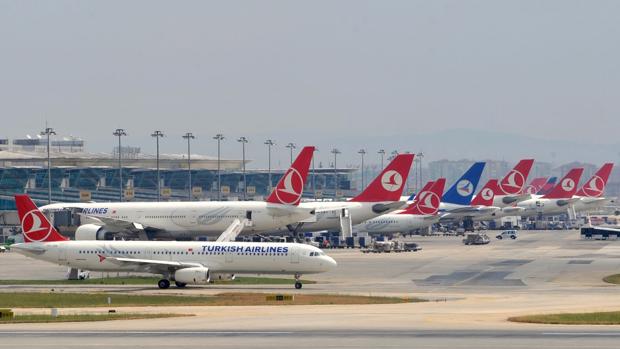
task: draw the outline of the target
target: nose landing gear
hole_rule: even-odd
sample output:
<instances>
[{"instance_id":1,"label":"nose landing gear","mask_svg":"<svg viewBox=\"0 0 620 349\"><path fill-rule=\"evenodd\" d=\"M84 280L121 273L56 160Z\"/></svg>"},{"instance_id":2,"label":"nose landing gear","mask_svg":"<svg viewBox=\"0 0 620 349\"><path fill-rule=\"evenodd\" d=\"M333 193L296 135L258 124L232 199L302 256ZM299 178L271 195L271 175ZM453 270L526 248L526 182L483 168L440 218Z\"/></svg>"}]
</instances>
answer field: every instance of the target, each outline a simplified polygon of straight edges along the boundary
<instances>
[{"instance_id":1,"label":"nose landing gear","mask_svg":"<svg viewBox=\"0 0 620 349\"><path fill-rule=\"evenodd\" d=\"M301 278L301 274L297 273L295 275L295 288L297 289L301 289L303 285L300 279Z\"/></svg>"}]
</instances>

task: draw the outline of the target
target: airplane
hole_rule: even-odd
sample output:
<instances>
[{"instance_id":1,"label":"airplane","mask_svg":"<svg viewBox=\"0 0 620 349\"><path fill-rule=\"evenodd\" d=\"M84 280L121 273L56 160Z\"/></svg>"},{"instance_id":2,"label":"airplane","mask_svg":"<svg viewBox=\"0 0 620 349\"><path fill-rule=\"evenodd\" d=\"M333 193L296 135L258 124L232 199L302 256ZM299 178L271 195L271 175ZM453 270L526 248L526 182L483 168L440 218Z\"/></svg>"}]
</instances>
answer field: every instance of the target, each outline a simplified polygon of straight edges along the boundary
<instances>
[{"instance_id":1,"label":"airplane","mask_svg":"<svg viewBox=\"0 0 620 349\"><path fill-rule=\"evenodd\" d=\"M537 195L541 196L546 194L550 192L555 186L557 181L557 177L553 176L554 177L550 177L548 180L540 189L536 194Z\"/></svg>"},{"instance_id":2,"label":"airplane","mask_svg":"<svg viewBox=\"0 0 620 349\"><path fill-rule=\"evenodd\" d=\"M310 245L291 243L202 242L158 241L125 241L121 240L107 241L73 241L60 234L52 225L45 215L38 209L28 195L14 195L25 242L12 245L12 250L31 258L83 270L115 272L127 271L162 275L162 279L158 281L158 288L165 289L170 288L170 281L174 281L178 288L182 288L189 284L208 284L210 280L219 278L232 279L238 273L295 275L295 289L300 289L302 285L300 278L302 274L319 273L329 271L337 265L336 261L317 248Z\"/></svg>"},{"instance_id":3,"label":"airplane","mask_svg":"<svg viewBox=\"0 0 620 349\"><path fill-rule=\"evenodd\" d=\"M314 207L299 205L314 150L314 147L308 146L303 148L291 166L280 180L266 201L254 201L140 202L86 203L56 203L40 207L44 213L60 210L71 210L79 214L84 221L76 230L76 240L97 240L110 239L114 235L120 234L133 237L138 236L143 240L158 238L172 239L189 238L201 235L219 235L229 227L236 225L237 230L250 233L267 231L301 221L314 219Z\"/></svg>"},{"instance_id":4,"label":"airplane","mask_svg":"<svg viewBox=\"0 0 620 349\"><path fill-rule=\"evenodd\" d=\"M316 221L301 222L295 226L281 227L280 231L286 230L297 233L302 232L312 232L325 230L336 231L341 231L343 218L351 220L351 227L367 220L393 211L403 206L405 202L399 201L414 158L414 154L398 154L386 167L360 194L346 201L338 202L302 202L299 206L316 212Z\"/></svg>"},{"instance_id":5,"label":"airplane","mask_svg":"<svg viewBox=\"0 0 620 349\"><path fill-rule=\"evenodd\" d=\"M547 183L548 179L547 177L537 177L532 180L523 190L523 194L527 194L534 195L538 193L546 183Z\"/></svg>"},{"instance_id":6,"label":"airplane","mask_svg":"<svg viewBox=\"0 0 620 349\"><path fill-rule=\"evenodd\" d=\"M516 203L518 207L522 207L524 210L520 216L547 215L560 214L566 212L569 205L573 204L581 199L578 197L573 197L577 190L577 185L583 172L584 168L574 168L567 173L553 188L549 193Z\"/></svg>"},{"instance_id":7,"label":"airplane","mask_svg":"<svg viewBox=\"0 0 620 349\"><path fill-rule=\"evenodd\" d=\"M418 194L411 205L403 210L397 212L386 214L380 216L366 221L353 227L354 231L373 233L405 233L431 226L439 221L438 211L445 184L445 178L441 178L436 181L429 181Z\"/></svg>"},{"instance_id":8,"label":"airplane","mask_svg":"<svg viewBox=\"0 0 620 349\"><path fill-rule=\"evenodd\" d=\"M581 198L572 205L575 212L588 211L599 208L614 201L614 198L605 198L603 195L608 179L613 168L613 163L606 163L576 192L575 197Z\"/></svg>"},{"instance_id":9,"label":"airplane","mask_svg":"<svg viewBox=\"0 0 620 349\"><path fill-rule=\"evenodd\" d=\"M442 221L465 219L478 211L476 206L471 205L473 196L485 166L485 162L475 162L444 194L439 209Z\"/></svg>"},{"instance_id":10,"label":"airplane","mask_svg":"<svg viewBox=\"0 0 620 349\"><path fill-rule=\"evenodd\" d=\"M524 210L523 208L515 206L507 206L501 207L493 206L495 194L496 192L500 191L498 181L497 179L490 179L480 192L476 195L472 201L472 205L477 205L486 209L487 210L481 210L481 213L472 217L473 220L480 221L495 220L507 216L519 216Z\"/></svg>"},{"instance_id":11,"label":"airplane","mask_svg":"<svg viewBox=\"0 0 620 349\"><path fill-rule=\"evenodd\" d=\"M493 206L502 207L510 206L517 202L531 198L530 193L524 193L525 186L534 161L534 159L522 159L515 166L500 182L499 180L492 207Z\"/></svg>"}]
</instances>

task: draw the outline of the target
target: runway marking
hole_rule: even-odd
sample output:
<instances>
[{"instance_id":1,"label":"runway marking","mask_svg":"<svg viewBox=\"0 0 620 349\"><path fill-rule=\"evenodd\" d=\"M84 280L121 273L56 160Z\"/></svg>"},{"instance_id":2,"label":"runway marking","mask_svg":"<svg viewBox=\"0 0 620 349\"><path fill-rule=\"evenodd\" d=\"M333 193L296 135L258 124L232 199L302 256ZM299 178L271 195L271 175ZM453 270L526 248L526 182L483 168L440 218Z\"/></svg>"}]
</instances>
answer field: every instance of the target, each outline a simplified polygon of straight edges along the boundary
<instances>
[{"instance_id":1,"label":"runway marking","mask_svg":"<svg viewBox=\"0 0 620 349\"><path fill-rule=\"evenodd\" d=\"M620 332L544 332L543 335L552 336L620 336Z\"/></svg>"},{"instance_id":2,"label":"runway marking","mask_svg":"<svg viewBox=\"0 0 620 349\"><path fill-rule=\"evenodd\" d=\"M277 331L63 331L64 334L112 334L116 333L133 334L292 334L295 332ZM59 331L0 331L0 333L7 334L50 334L59 333Z\"/></svg>"}]
</instances>

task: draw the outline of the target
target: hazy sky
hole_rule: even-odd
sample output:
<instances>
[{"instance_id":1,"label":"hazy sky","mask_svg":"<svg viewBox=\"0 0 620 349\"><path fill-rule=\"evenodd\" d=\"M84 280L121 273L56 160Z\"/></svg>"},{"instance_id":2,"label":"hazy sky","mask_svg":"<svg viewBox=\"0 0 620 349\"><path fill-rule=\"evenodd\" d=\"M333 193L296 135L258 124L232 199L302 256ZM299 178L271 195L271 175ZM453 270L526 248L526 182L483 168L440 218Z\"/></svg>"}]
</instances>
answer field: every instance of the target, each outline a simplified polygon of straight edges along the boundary
<instances>
[{"instance_id":1,"label":"hazy sky","mask_svg":"<svg viewBox=\"0 0 620 349\"><path fill-rule=\"evenodd\" d=\"M280 143L317 144L326 163L329 148L341 147L344 161L355 161L359 147L417 150L425 145L415 143L416 136L453 129L496 131L557 141L578 140L585 143L607 144L616 142L620 123L620 1L303 1L0 1L0 136L16 138L42 130L46 120L60 133L83 136L92 151L110 151L114 141L112 131L119 126L128 130L127 143L154 152L150 131L161 128L168 136L162 143L162 152L181 152L185 147L180 135L188 130L196 133L195 152L215 154L213 134L221 132L228 136L223 154L239 156L240 145L232 140L243 135L252 141L248 156L264 163L264 139L271 136ZM284 162L286 151L278 149L278 157ZM423 149L431 158L434 149Z\"/></svg>"}]
</instances>

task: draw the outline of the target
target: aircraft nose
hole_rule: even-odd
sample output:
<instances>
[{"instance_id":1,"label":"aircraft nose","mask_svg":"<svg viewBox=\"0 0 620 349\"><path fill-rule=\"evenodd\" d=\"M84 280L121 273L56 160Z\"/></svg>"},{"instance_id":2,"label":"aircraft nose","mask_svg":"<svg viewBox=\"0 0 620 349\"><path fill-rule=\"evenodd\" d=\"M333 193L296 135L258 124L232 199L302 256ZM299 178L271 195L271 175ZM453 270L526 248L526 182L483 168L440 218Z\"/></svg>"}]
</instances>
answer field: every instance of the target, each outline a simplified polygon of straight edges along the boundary
<instances>
[{"instance_id":1,"label":"aircraft nose","mask_svg":"<svg viewBox=\"0 0 620 349\"><path fill-rule=\"evenodd\" d=\"M330 256L326 256L327 262L327 266L329 271L337 266L337 262L331 257Z\"/></svg>"}]
</instances>

